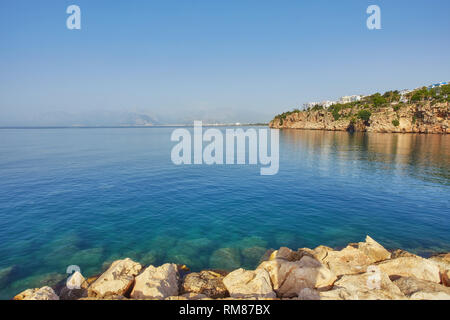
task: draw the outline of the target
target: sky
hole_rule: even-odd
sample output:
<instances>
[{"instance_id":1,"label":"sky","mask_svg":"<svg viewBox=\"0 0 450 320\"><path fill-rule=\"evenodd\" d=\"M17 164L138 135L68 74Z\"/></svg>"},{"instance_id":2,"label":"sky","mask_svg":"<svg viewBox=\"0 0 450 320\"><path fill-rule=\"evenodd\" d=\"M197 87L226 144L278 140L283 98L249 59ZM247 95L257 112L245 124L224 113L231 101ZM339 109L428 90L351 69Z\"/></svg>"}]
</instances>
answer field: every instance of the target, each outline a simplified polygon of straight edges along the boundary
<instances>
[{"instance_id":1,"label":"sky","mask_svg":"<svg viewBox=\"0 0 450 320\"><path fill-rule=\"evenodd\" d=\"M194 0L119 0L115 1L99 0L0 0L0 126L106 125L127 124L143 118L155 123L188 123L194 120L210 122L266 122L278 113L293 109L309 101L334 100L344 95L367 94L395 89L414 88L436 82L450 80L450 18L450 0L406 0L384 1L347 0L337 1ZM68 30L66 8L73 3L81 8L81 30ZM366 25L368 6L373 4L381 8L381 30L369 30Z\"/></svg>"}]
</instances>

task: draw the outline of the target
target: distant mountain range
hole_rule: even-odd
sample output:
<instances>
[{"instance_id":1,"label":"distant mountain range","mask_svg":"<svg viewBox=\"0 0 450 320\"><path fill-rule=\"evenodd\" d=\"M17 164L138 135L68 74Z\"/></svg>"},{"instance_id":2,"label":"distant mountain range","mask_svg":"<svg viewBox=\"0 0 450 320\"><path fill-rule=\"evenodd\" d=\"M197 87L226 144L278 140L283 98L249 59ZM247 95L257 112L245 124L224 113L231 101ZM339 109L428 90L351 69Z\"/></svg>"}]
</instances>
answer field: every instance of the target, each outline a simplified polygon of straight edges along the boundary
<instances>
[{"instance_id":1,"label":"distant mountain range","mask_svg":"<svg viewBox=\"0 0 450 320\"><path fill-rule=\"evenodd\" d=\"M24 113L18 110L14 113L5 111L0 113L0 126L4 127L17 126L146 126L180 124L191 124L197 119L209 124L238 123L260 123L267 122L271 118L270 114L256 114L250 111L214 110L195 110L190 111L176 110L169 110L162 115L143 110L121 111L98 110L86 111L66 111L58 110L42 112L37 111Z\"/></svg>"}]
</instances>

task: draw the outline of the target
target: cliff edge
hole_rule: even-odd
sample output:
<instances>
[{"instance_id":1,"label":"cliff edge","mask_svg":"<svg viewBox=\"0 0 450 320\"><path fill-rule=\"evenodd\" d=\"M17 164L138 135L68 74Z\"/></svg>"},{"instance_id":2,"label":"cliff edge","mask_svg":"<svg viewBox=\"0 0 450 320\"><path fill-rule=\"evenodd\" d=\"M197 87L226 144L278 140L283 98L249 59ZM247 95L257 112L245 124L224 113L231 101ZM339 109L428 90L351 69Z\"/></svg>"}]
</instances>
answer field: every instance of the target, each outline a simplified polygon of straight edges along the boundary
<instances>
[{"instance_id":1,"label":"cliff edge","mask_svg":"<svg viewBox=\"0 0 450 320\"><path fill-rule=\"evenodd\" d=\"M343 104L335 104L327 108L317 105L302 111L298 109L278 115L268 124L272 128L283 128L359 132L409 133L429 133L444 134L449 133L450 98L449 97L450 85L442 86L439 91L429 90L425 88L414 90L407 96L403 97L396 91L387 92L383 95L378 93L371 96L364 97L359 101Z\"/></svg>"}]
</instances>

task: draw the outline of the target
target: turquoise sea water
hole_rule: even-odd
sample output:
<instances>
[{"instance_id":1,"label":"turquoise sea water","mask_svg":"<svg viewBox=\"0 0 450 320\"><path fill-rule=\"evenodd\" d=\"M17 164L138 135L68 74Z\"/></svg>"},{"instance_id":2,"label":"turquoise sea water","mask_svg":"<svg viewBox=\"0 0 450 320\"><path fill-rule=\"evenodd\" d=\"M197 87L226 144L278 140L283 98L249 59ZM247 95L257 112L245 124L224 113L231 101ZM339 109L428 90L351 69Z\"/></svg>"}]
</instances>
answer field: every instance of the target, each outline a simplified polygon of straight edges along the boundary
<instances>
[{"instance_id":1,"label":"turquoise sea water","mask_svg":"<svg viewBox=\"0 0 450 320\"><path fill-rule=\"evenodd\" d=\"M280 170L277 176L260 176L258 166L174 166L170 158L172 128L68 128L64 129L0 129L0 298L7 299L27 288L44 286L65 278L67 265L79 265L85 277L101 272L103 265L120 258L129 257L144 264L182 263L194 270L209 268L233 269L239 267L254 268L267 248L292 247L314 247L321 244L336 247L363 240L367 233L388 248L401 248L424 255L442 251L450 251L450 137L439 135L352 134L339 132L285 130L280 132Z\"/></svg>"}]
</instances>

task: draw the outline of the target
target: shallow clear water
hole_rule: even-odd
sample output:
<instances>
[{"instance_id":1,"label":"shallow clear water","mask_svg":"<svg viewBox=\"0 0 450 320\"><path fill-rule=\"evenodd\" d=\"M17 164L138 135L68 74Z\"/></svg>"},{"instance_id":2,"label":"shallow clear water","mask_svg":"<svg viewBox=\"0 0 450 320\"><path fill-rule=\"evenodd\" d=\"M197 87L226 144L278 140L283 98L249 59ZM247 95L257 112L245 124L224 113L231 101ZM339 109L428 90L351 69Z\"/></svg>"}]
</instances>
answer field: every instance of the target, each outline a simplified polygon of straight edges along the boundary
<instances>
[{"instance_id":1,"label":"shallow clear water","mask_svg":"<svg viewBox=\"0 0 450 320\"><path fill-rule=\"evenodd\" d=\"M103 264L127 256L144 264L180 263L188 265L191 269L254 267L267 248L290 247L314 247L321 244L336 247L363 240L367 233L388 248L401 248L425 255L441 251L450 251L450 137L440 135L350 134L343 132L305 131L285 130L280 132L280 170L277 176L260 176L258 166L174 166L170 159L172 128L75 128L71 129L0 129L0 298L6 299L27 288L38 287L64 279L67 265L79 264L85 277L100 272Z\"/></svg>"}]
</instances>

